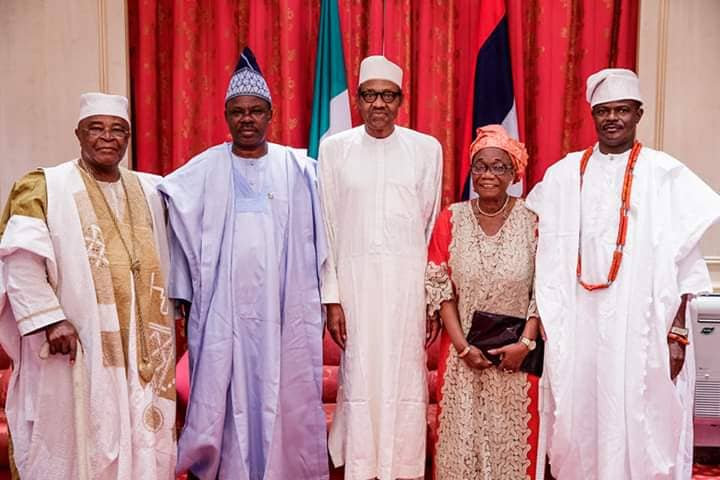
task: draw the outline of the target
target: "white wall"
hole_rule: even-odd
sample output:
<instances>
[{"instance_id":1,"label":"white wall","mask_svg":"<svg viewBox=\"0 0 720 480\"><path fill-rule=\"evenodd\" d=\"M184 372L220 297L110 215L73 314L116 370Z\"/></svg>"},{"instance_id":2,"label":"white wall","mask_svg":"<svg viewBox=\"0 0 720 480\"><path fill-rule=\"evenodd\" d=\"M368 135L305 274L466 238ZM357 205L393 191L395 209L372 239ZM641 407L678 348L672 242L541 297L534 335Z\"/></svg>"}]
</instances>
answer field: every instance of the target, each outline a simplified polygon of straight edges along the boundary
<instances>
[{"instance_id":1,"label":"white wall","mask_svg":"<svg viewBox=\"0 0 720 480\"><path fill-rule=\"evenodd\" d=\"M647 145L667 152L686 164L716 190L720 190L720 91L720 0L644 0L641 4L641 20L639 36L639 72L645 104L645 115L639 127L639 138ZM720 226L715 226L704 238L701 245L709 265L716 291L720 291Z\"/></svg>"},{"instance_id":2,"label":"white wall","mask_svg":"<svg viewBox=\"0 0 720 480\"><path fill-rule=\"evenodd\" d=\"M129 91L126 4L123 0L0 0L0 204L4 205L13 181L26 172L39 166L51 166L77 157L79 150L77 141L74 135L79 107L79 95L84 92L97 91L127 95Z\"/></svg>"}]
</instances>

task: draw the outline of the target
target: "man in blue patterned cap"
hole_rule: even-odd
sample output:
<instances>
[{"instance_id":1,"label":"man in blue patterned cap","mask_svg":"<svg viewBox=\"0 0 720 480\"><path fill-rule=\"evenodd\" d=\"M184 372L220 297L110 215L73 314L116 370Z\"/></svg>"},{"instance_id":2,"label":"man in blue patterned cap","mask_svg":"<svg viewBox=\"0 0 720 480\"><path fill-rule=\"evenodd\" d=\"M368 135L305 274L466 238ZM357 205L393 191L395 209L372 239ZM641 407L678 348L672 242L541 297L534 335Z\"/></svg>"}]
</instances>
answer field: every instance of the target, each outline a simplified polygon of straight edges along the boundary
<instances>
[{"instance_id":1,"label":"man in blue patterned cap","mask_svg":"<svg viewBox=\"0 0 720 480\"><path fill-rule=\"evenodd\" d=\"M166 178L159 187L168 203L171 244L170 297L186 304L190 366L190 399L184 428L178 444L178 473L189 471L193 479L324 479L328 477L325 418L321 400L322 360L322 324L318 282L319 269L325 257L323 229L319 215L314 162L291 148L267 142L266 135L272 116L272 98L251 50L244 48L226 94L225 117L233 141L211 147Z\"/></svg>"}]
</instances>

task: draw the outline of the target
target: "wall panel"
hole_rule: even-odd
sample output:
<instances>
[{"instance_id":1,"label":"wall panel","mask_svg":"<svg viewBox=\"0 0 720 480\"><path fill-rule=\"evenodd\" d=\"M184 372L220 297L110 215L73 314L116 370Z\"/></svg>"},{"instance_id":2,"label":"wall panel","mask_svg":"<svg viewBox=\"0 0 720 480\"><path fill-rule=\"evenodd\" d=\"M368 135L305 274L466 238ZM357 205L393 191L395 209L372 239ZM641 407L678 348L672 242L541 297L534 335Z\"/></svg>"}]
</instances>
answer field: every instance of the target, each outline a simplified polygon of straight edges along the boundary
<instances>
[{"instance_id":1,"label":"wall panel","mask_svg":"<svg viewBox=\"0 0 720 480\"><path fill-rule=\"evenodd\" d=\"M720 4L718 0L646 0L641 3L641 17L639 51L639 71L645 103L645 115L639 127L639 136L647 145L667 152L686 164L716 190L720 190L720 137L718 130L720 123L720 94L717 86L720 69ZM702 241L702 249L708 261L716 290L720 290L720 226L714 226Z\"/></svg>"},{"instance_id":2,"label":"wall panel","mask_svg":"<svg viewBox=\"0 0 720 480\"><path fill-rule=\"evenodd\" d=\"M29 170L41 166L55 165L76 157L79 153L74 131L77 121L80 94L89 91L103 91L128 95L126 14L124 1L114 0L0 0L0 201L3 205L14 180Z\"/></svg>"}]
</instances>

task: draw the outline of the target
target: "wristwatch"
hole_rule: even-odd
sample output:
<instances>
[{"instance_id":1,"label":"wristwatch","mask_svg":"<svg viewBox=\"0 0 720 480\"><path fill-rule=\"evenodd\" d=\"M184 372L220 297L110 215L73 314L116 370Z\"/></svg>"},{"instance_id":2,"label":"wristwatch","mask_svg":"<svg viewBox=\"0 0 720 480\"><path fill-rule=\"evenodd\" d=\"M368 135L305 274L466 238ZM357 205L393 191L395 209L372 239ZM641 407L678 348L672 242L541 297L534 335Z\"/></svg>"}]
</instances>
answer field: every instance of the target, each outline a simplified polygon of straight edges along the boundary
<instances>
[{"instance_id":1,"label":"wristwatch","mask_svg":"<svg viewBox=\"0 0 720 480\"><path fill-rule=\"evenodd\" d=\"M689 333L689 329L681 327L676 326L672 326L670 332L670 333L678 335L687 338Z\"/></svg>"},{"instance_id":2,"label":"wristwatch","mask_svg":"<svg viewBox=\"0 0 720 480\"><path fill-rule=\"evenodd\" d=\"M527 347L529 351L533 351L536 347L536 341L523 336L521 336L518 341Z\"/></svg>"}]
</instances>

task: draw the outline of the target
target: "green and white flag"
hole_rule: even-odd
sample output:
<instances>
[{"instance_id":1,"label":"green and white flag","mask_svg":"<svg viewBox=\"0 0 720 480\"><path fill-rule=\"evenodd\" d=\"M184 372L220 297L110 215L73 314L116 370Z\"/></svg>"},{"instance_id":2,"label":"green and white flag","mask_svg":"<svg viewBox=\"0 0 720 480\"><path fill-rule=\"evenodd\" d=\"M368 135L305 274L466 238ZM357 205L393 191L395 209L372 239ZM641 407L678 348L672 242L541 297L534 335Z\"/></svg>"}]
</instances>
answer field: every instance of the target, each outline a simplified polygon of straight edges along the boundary
<instances>
[{"instance_id":1,"label":"green and white flag","mask_svg":"<svg viewBox=\"0 0 720 480\"><path fill-rule=\"evenodd\" d=\"M313 158L317 158L320 142L325 137L344 130L351 128L351 116L345 69L342 38L341 34L337 0L322 0L317 54L311 125L308 150L308 155Z\"/></svg>"}]
</instances>

